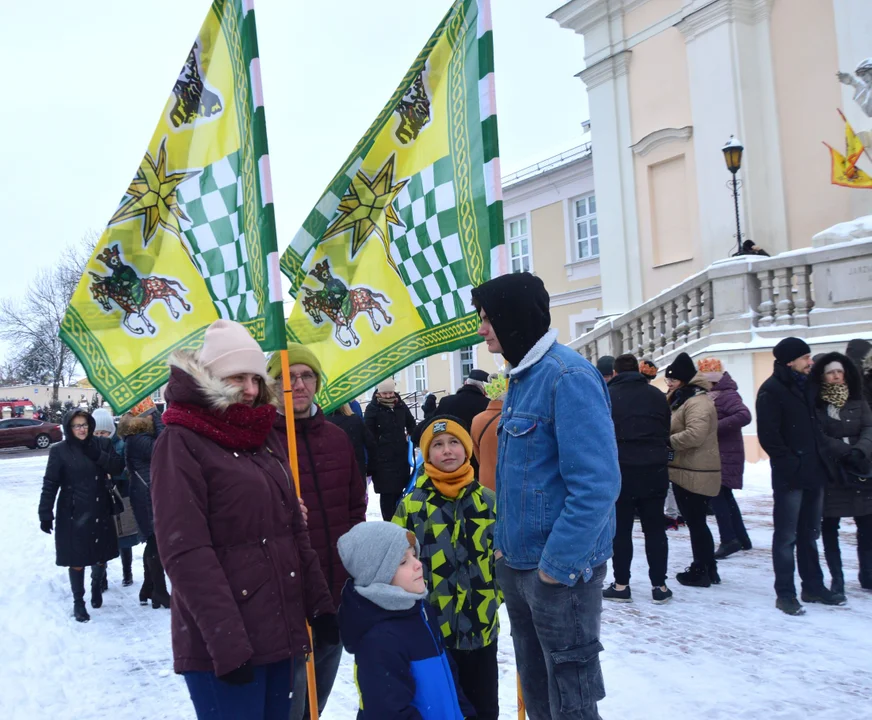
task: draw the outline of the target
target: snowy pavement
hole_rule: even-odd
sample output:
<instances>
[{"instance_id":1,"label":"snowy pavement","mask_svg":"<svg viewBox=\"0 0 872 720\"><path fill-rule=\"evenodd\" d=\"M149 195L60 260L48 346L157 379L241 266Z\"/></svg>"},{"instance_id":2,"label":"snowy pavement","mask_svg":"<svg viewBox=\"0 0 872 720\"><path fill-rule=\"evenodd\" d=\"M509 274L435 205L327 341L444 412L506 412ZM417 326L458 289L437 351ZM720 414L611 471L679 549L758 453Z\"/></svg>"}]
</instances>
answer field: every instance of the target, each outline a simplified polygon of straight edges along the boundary
<instances>
[{"instance_id":1,"label":"snowy pavement","mask_svg":"<svg viewBox=\"0 0 872 720\"><path fill-rule=\"evenodd\" d=\"M710 589L687 589L670 580L676 598L665 607L651 604L641 532L636 530L632 605L606 604L603 617L603 664L608 695L599 708L604 720L685 718L774 720L799 718L865 720L872 717L872 594L859 588L853 521L843 521L842 539L849 605L838 608L807 606L807 615L791 619L775 610L770 557L771 521L768 462L748 467L747 490L738 495L755 549L720 563L721 585ZM55 567L53 539L39 531L36 512L45 457L0 458L0 542L5 562L0 589L0 716L5 720L194 720L183 679L172 673L168 611L138 606L142 545L135 552L133 587L121 588L119 560L109 564L110 587L101 610L90 610L92 622L82 625L74 622L66 569ZM503 610L503 634L500 641L502 719L516 718L514 655ZM346 656L324 720L352 720L356 714L356 692L352 682L350 658ZM690 563L688 531L670 532L670 578ZM377 503L371 505L371 515L377 518Z\"/></svg>"}]
</instances>

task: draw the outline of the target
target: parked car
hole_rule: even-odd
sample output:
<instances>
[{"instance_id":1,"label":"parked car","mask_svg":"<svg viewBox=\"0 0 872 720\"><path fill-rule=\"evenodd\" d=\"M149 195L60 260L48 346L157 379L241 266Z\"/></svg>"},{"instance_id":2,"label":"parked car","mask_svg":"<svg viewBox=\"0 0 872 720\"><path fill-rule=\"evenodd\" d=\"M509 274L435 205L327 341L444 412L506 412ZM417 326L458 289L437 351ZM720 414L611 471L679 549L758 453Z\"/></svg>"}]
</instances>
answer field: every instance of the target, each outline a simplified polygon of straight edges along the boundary
<instances>
[{"instance_id":1,"label":"parked car","mask_svg":"<svg viewBox=\"0 0 872 720\"><path fill-rule=\"evenodd\" d=\"M63 441L63 433L60 425L35 419L14 418L10 419L0 420L0 448L7 448L24 446L34 449L46 449L53 443Z\"/></svg>"}]
</instances>

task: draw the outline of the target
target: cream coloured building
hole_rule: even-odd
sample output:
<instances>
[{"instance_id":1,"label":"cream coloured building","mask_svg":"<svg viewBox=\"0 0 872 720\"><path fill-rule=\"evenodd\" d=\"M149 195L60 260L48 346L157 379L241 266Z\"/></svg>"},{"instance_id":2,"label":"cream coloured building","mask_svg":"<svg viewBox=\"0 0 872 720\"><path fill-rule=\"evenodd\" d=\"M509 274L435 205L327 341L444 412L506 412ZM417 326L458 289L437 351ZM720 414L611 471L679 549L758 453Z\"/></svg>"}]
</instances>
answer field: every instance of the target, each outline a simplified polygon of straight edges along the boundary
<instances>
[{"instance_id":1,"label":"cream coloured building","mask_svg":"<svg viewBox=\"0 0 872 720\"><path fill-rule=\"evenodd\" d=\"M592 147L585 144L503 178L503 206L506 241L504 272L530 271L542 278L551 296L552 327L558 330L560 341L566 343L593 328L602 310L600 270L600 236L597 199L594 188ZM414 364L396 375L399 391L403 394L416 392L421 400L425 392L433 392L440 398L455 391L474 367L495 373L503 360L490 354L482 344L470 348L432 356Z\"/></svg>"},{"instance_id":2,"label":"cream coloured building","mask_svg":"<svg viewBox=\"0 0 872 720\"><path fill-rule=\"evenodd\" d=\"M853 100L853 89L837 82L836 71L853 71L872 51L872 2L865 0L571 0L550 14L561 26L584 36L584 57L578 59L589 102L599 226L604 241L601 245L603 322L572 344L589 357L626 352L653 357L662 368L682 349L696 358L717 354L737 381L748 406L772 368L771 347L787 334L806 338L815 352L843 348L850 337L872 337L872 240L841 235L813 241L813 236L839 223L872 213L872 192L835 186L830 183L830 156L822 141L842 148L845 129L837 112L840 107L857 130L872 129L872 122ZM744 144L739 209L743 236L768 250L773 258L729 258L736 248L736 219L728 172L721 149L733 134ZM753 423L747 430L749 448L757 447Z\"/></svg>"},{"instance_id":3,"label":"cream coloured building","mask_svg":"<svg viewBox=\"0 0 872 720\"><path fill-rule=\"evenodd\" d=\"M872 193L831 186L829 154L821 141L842 146L843 128L836 109L842 108L858 129L872 124L852 100L852 89L837 82L836 71L851 70L872 53L872 3L864 0L570 0L551 15L560 25L584 36L584 70L578 73L588 93L601 231L609 239L601 250L602 273L610 279L603 289L604 311L611 314L624 312L734 251L736 227L734 208L721 148L733 134L745 145L741 177L740 210L743 233L773 254L811 245L811 236L837 223L872 213Z\"/></svg>"}]
</instances>

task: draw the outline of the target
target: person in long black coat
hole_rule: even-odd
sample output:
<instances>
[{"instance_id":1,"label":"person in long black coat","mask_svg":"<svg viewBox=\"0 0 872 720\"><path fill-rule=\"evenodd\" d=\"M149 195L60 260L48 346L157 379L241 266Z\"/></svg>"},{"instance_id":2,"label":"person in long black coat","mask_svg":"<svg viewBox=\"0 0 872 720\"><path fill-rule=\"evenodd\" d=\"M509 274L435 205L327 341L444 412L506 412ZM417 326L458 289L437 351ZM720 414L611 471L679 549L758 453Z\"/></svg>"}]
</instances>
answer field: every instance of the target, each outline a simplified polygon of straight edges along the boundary
<instances>
[{"instance_id":1,"label":"person in long black coat","mask_svg":"<svg viewBox=\"0 0 872 720\"><path fill-rule=\"evenodd\" d=\"M832 580L831 591L844 594L844 579L839 542L840 517L853 517L857 528L857 548L860 572L859 581L863 589L872 589L872 478L868 477L872 472L872 411L864 398L860 373L854 363L844 354L833 352L825 355L816 362L810 374L810 384L815 403L817 417L823 432L821 454L828 472L821 531L825 556Z\"/></svg>"},{"instance_id":2,"label":"person in long black coat","mask_svg":"<svg viewBox=\"0 0 872 720\"><path fill-rule=\"evenodd\" d=\"M154 532L153 512L151 496L151 461L154 444L164 427L160 414L150 401L136 406L122 417L118 427L118 434L125 438L125 460L128 472L131 504L141 535L145 538L146 544L143 554L143 583L139 595L140 603L144 605L150 600L154 609L170 608L170 596L166 586L164 570L160 559Z\"/></svg>"},{"instance_id":3,"label":"person in long black coat","mask_svg":"<svg viewBox=\"0 0 872 720\"><path fill-rule=\"evenodd\" d=\"M759 388L756 404L758 440L770 459L773 494L773 564L775 572L776 607L792 616L805 612L795 596L794 569L798 569L802 583L802 598L804 602L820 602L830 605L845 604L844 596L825 589L816 540L820 529L827 472L820 455L822 439L807 378L812 366L810 348L802 339L790 337L780 341L773 350L775 358L773 373Z\"/></svg>"},{"instance_id":4,"label":"person in long black coat","mask_svg":"<svg viewBox=\"0 0 872 720\"><path fill-rule=\"evenodd\" d=\"M120 475L124 468L123 459L116 453L111 439L94 436L95 422L88 411L75 409L68 412L63 419L65 440L51 447L45 472L38 512L41 530L50 535L55 530L56 565L68 567L74 603L74 616L80 623L90 620L84 601L84 568L91 565L91 604L94 609L102 606L102 584L106 569L105 564L119 555L113 508L111 476Z\"/></svg>"},{"instance_id":5,"label":"person in long black coat","mask_svg":"<svg viewBox=\"0 0 872 720\"><path fill-rule=\"evenodd\" d=\"M352 443L361 477L365 479L367 475L367 466L368 458L376 455L377 451L376 440L370 432L363 419L354 412L350 404L347 403L324 417L330 422L342 429L348 436Z\"/></svg>"},{"instance_id":6,"label":"person in long black coat","mask_svg":"<svg viewBox=\"0 0 872 720\"><path fill-rule=\"evenodd\" d=\"M410 436L415 429L416 423L409 409L396 392L394 382L389 379L380 384L365 412L365 423L378 444L375 456L369 458L369 468L375 490L380 495L380 504L383 520L391 521L397 505L411 477L407 432Z\"/></svg>"}]
</instances>

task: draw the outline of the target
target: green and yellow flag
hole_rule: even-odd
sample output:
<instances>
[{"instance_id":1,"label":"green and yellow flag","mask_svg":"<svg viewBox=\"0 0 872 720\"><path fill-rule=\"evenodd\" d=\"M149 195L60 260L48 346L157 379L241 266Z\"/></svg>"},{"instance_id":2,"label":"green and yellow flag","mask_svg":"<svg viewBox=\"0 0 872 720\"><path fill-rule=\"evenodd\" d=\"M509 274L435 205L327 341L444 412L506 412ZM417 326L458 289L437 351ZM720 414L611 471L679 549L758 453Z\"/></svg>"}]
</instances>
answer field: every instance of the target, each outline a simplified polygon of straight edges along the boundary
<instances>
[{"instance_id":1,"label":"green and yellow flag","mask_svg":"<svg viewBox=\"0 0 872 720\"><path fill-rule=\"evenodd\" d=\"M282 269L291 282L291 294L297 299L288 324L288 338L309 346L321 361L325 379L317 401L327 412L422 357L476 343L478 320L470 303L471 288L491 278L491 267L502 259L503 231L493 64L493 41L489 0L456 0L378 117L345 162L282 257Z\"/></svg>"},{"instance_id":2,"label":"green and yellow flag","mask_svg":"<svg viewBox=\"0 0 872 720\"><path fill-rule=\"evenodd\" d=\"M283 347L285 334L269 162L253 4L253 0L214 0L168 99L143 160L96 247L61 326L61 336L82 363L91 382L120 414L167 381L167 356L175 350L199 348L206 327L220 317L242 322L266 351Z\"/></svg>"}]
</instances>

